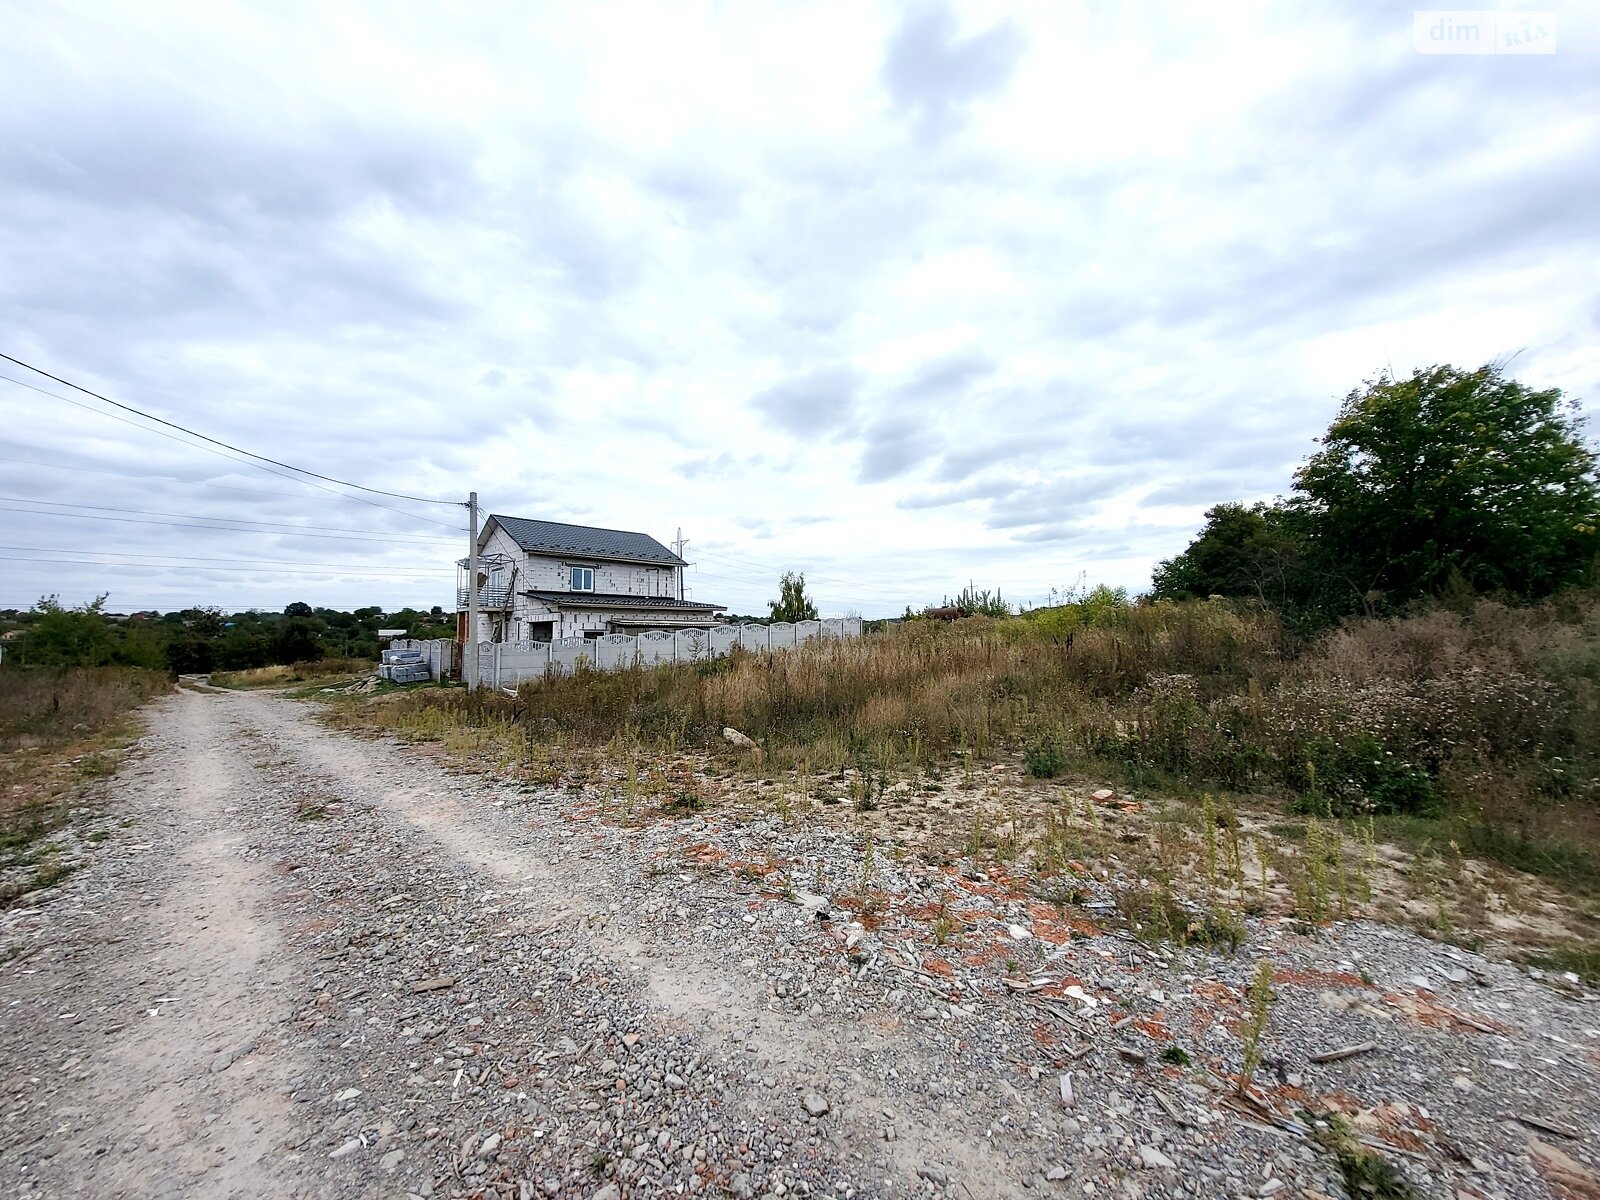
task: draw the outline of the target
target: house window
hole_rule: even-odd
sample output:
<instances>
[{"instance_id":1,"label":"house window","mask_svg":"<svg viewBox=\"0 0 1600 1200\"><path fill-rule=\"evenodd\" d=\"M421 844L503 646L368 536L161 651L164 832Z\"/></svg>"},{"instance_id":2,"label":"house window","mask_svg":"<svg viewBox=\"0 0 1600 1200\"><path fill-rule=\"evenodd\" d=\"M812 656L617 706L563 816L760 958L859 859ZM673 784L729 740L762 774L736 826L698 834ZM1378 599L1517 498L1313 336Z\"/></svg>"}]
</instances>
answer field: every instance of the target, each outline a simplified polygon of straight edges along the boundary
<instances>
[{"instance_id":1,"label":"house window","mask_svg":"<svg viewBox=\"0 0 1600 1200\"><path fill-rule=\"evenodd\" d=\"M594 592L594 569L587 567L572 567L571 572L571 590Z\"/></svg>"}]
</instances>

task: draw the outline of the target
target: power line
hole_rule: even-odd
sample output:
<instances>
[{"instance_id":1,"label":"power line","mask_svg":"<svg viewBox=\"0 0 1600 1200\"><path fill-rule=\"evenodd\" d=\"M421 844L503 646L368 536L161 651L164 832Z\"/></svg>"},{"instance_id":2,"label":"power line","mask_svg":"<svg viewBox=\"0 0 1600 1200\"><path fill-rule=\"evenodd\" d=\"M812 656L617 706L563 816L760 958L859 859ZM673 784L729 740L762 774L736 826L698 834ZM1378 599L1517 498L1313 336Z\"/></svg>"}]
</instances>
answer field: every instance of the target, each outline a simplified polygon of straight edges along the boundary
<instances>
[{"instance_id":1,"label":"power line","mask_svg":"<svg viewBox=\"0 0 1600 1200\"><path fill-rule=\"evenodd\" d=\"M168 561L192 565L204 565L225 563L274 566L315 569L320 568L391 573L391 568L378 564L346 567L339 564L308 562L296 560L239 558L169 554L156 554L96 549L68 549L34 546L0 545L0 550L48 554L84 554L105 557ZM102 565L139 566L139 563L107 563ZM20 560L16 561L51 561L47 560Z\"/></svg>"},{"instance_id":2,"label":"power line","mask_svg":"<svg viewBox=\"0 0 1600 1200\"><path fill-rule=\"evenodd\" d=\"M181 554L137 554L131 550L61 550L46 546L0 546L0 550L23 550L29 554L86 554L97 555L93 566L170 566L174 568L218 566L222 563L240 563L247 566L285 566L295 571L345 571L350 574L405 574L405 578L438 578L436 573L407 573L394 565L348 566L341 563L309 563L287 558L215 558ZM75 558L19 558L11 558L11 562L43 563L60 562L89 562ZM137 563L99 562L99 558L143 558L151 561Z\"/></svg>"},{"instance_id":3,"label":"power line","mask_svg":"<svg viewBox=\"0 0 1600 1200\"><path fill-rule=\"evenodd\" d=\"M117 408L253 459L331 483L391 498L430 504L459 506L459 502L439 500L373 488L328 476L243 449L100 394L0 351L0 358L15 364Z\"/></svg>"},{"instance_id":4,"label":"power line","mask_svg":"<svg viewBox=\"0 0 1600 1200\"><path fill-rule=\"evenodd\" d=\"M251 600L231 600L224 613L276 613L283 602L281 597L271 601L261 597L251 597ZM182 597L182 592L175 590L159 597L142 597L142 601L117 599L117 608L153 608L158 611ZM23 602L0 602L0 610L28 611L43 597L35 597ZM442 605L423 605L417 611L426 617L430 608L443 608L443 618L450 619L451 610ZM194 604L180 603L178 608L168 608L168 613L175 613L183 608L212 608L203 601ZM262 587L281 587L288 589L288 584L262 584ZM333 608L334 613L347 613L346 608ZM385 613L397 613L394 607ZM286 589L284 595L294 595ZM328 608L328 605L316 605L320 608ZM413 605L404 605L408 608L417 608ZM356 608L366 608L365 604Z\"/></svg>"},{"instance_id":5,"label":"power line","mask_svg":"<svg viewBox=\"0 0 1600 1200\"><path fill-rule=\"evenodd\" d=\"M218 524L200 524L192 522L159 520L147 518L107 516L91 513L42 512L36 509L18 508L12 505L0 504L0 510L13 511L61 519L96 520L157 526L202 529L225 532L241 532L280 537L300 537L358 542L369 544L383 539L338 534L307 532L300 533L265 529L251 529ZM407 544L408 539L388 539L388 544Z\"/></svg>"},{"instance_id":6,"label":"power line","mask_svg":"<svg viewBox=\"0 0 1600 1200\"><path fill-rule=\"evenodd\" d=\"M705 557L714 558L726 563L769 575L793 568L780 566L774 563L762 564L752 560L737 559L706 550L701 550L697 552ZM807 571L802 571L809 582L829 582L846 586L852 586L854 581L813 574Z\"/></svg>"},{"instance_id":7,"label":"power line","mask_svg":"<svg viewBox=\"0 0 1600 1200\"><path fill-rule=\"evenodd\" d=\"M186 571L205 570L265 574L260 568L178 563L122 563L91 559L56 558L52 559L0 555L0 561L22 562L43 565L87 565L91 566L181 570ZM351 578L396 579L413 580L438 577L434 573L388 572L348 568L329 564L326 568L306 566L299 570L324 570L328 573Z\"/></svg>"},{"instance_id":8,"label":"power line","mask_svg":"<svg viewBox=\"0 0 1600 1200\"><path fill-rule=\"evenodd\" d=\"M85 505L0 495L0 501L119 513L244 524L262 525L293 530L313 529L334 532L365 534L388 540L415 542L454 542L458 540L434 535L418 535L392 533L387 531L358 529L343 527L308 526L279 522L261 521L249 518L209 517L195 513L175 513L133 509L114 506ZM40 514L45 515L71 515L67 514Z\"/></svg>"},{"instance_id":9,"label":"power line","mask_svg":"<svg viewBox=\"0 0 1600 1200\"><path fill-rule=\"evenodd\" d=\"M761 583L751 580L740 579L697 571L696 578L712 579L753 589L764 587ZM886 585L880 588L867 588L862 590L875 593L880 596L887 595L903 598L906 590L892 585ZM844 596L830 592L826 594L819 593L818 598L836 601L842 600L858 603L867 603L860 597Z\"/></svg>"},{"instance_id":10,"label":"power line","mask_svg":"<svg viewBox=\"0 0 1600 1200\"><path fill-rule=\"evenodd\" d=\"M63 470L150 482L169 483L252 495L273 496L301 500L309 498L303 494L267 489L248 488L214 483L207 480L194 480L165 475L138 474L57 462L45 462L34 459L22 459L0 456L1 462L53 470ZM436 522L419 514L411 514L387 505L371 505L410 517L454 529L442 522ZM358 497L342 496L334 492L335 498L355 503L372 504ZM467 532L463 526L458 532Z\"/></svg>"},{"instance_id":11,"label":"power line","mask_svg":"<svg viewBox=\"0 0 1600 1200\"><path fill-rule=\"evenodd\" d=\"M129 425L135 428L232 461L239 462L270 474L323 491L345 500L387 510L454 530L459 528L444 522L363 497L347 495L325 485L271 468L185 439L159 429L155 429L38 386L0 373L0 379L103 417ZM448 503L430 500L425 503Z\"/></svg>"}]
</instances>

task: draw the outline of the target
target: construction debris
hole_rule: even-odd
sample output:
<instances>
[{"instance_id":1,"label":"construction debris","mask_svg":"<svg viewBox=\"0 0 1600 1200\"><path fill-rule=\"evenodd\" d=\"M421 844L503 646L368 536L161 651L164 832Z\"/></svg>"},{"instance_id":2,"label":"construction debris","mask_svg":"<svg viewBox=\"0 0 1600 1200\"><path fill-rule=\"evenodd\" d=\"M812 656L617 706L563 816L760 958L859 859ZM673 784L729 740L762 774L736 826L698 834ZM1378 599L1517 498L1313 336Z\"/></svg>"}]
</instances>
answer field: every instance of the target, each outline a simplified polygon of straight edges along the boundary
<instances>
[{"instance_id":1,"label":"construction debris","mask_svg":"<svg viewBox=\"0 0 1600 1200\"><path fill-rule=\"evenodd\" d=\"M1309 1061L1315 1064L1323 1064L1336 1062L1363 1054L1376 1049L1376 1043L1372 1041L1366 1041L1341 1048L1311 1055Z\"/></svg>"}]
</instances>

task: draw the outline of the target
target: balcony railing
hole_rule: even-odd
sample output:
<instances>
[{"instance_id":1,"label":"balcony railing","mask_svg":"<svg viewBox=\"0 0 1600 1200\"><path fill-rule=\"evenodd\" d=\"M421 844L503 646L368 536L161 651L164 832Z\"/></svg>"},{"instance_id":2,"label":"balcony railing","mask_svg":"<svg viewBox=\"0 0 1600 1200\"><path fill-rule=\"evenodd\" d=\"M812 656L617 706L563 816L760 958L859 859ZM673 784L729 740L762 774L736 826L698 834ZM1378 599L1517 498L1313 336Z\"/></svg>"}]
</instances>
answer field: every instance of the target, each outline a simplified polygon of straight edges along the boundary
<instances>
[{"instance_id":1,"label":"balcony railing","mask_svg":"<svg viewBox=\"0 0 1600 1200\"><path fill-rule=\"evenodd\" d=\"M487 611L508 609L512 607L512 594L509 586L486 586L478 588L478 603L481 610ZM457 593L457 611L468 611L470 595L468 588L460 587Z\"/></svg>"}]
</instances>

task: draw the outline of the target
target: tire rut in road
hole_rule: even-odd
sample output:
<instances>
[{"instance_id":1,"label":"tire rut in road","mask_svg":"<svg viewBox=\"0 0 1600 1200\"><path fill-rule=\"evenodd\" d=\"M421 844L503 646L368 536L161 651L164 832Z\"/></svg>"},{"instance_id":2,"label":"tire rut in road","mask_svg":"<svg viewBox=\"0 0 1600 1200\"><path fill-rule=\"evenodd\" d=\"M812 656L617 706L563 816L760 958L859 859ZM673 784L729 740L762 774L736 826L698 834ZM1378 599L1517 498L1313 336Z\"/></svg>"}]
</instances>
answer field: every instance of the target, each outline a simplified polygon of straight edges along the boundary
<instances>
[{"instance_id":1,"label":"tire rut in road","mask_svg":"<svg viewBox=\"0 0 1600 1200\"><path fill-rule=\"evenodd\" d=\"M53 924L43 937L32 995L15 1007L31 1008L38 1040L30 1039L31 1052L61 1055L29 1086L43 1097L49 1128L26 1121L14 1146L32 1187L62 1194L105 1196L179 1194L208 1197L256 1195L275 1178L274 1165L291 1130L287 1102L276 1092L288 1068L273 1033L287 972L274 959L279 943L263 871L240 854L246 841L227 810L245 782L201 699L184 692L161 704L142 766L116 782L109 801L135 820L124 845L108 844L109 861L98 863L39 916Z\"/></svg>"},{"instance_id":2,"label":"tire rut in road","mask_svg":"<svg viewBox=\"0 0 1600 1200\"><path fill-rule=\"evenodd\" d=\"M806 1139L872 1179L868 1195L921 1189L917 1171L932 1160L960 1161L972 1168L968 1190L974 1196L1016 1195L1009 1182L983 1166L991 1151L979 1140L968 1144L947 1126L922 1122L860 1069L863 1057L885 1050L887 1035L862 1023L838 1024L769 1010L764 991L696 952L692 940L647 927L611 897L626 895L644 873L644 862L617 858L618 832L576 827L549 813L534 815L529 806L497 809L495 784L461 776L391 746L329 732L302 709L270 695L254 694L223 701L279 755L277 768L310 789L397 819L432 843L435 854L490 889L483 901L516 913L515 929L586 954L625 989L645 993L631 1002L638 1026L678 1040L696 1057L716 1060L774 1099L764 1106L766 1124L809 1132ZM798 1102L807 1090L830 1094L836 1109L825 1125L808 1121ZM881 1137L889 1104L899 1113L893 1142ZM917 1052L909 1037L893 1048L900 1060ZM414 891L404 903L409 909L423 902Z\"/></svg>"},{"instance_id":3,"label":"tire rut in road","mask_svg":"<svg viewBox=\"0 0 1600 1200\"><path fill-rule=\"evenodd\" d=\"M327 1067L297 1091L327 1124L305 1147L308 1156L333 1156L356 1176L379 1176L420 1195L464 1190L588 1197L612 1177L637 1197L718 1183L737 1192L830 1185L842 1176L837 1132L807 1124L792 1103L775 1104L757 1084L745 1055L706 1046L693 1030L657 1021L635 973L619 971L571 920L551 920L543 888L517 887L447 853L421 828L364 798L367 790L309 765L299 732L259 718L264 707L253 697L218 702L258 735L248 738L261 769L296 810L316 812L281 866L296 890L285 903L303 954L324 965L307 1002L293 1014L308 1055Z\"/></svg>"}]
</instances>

